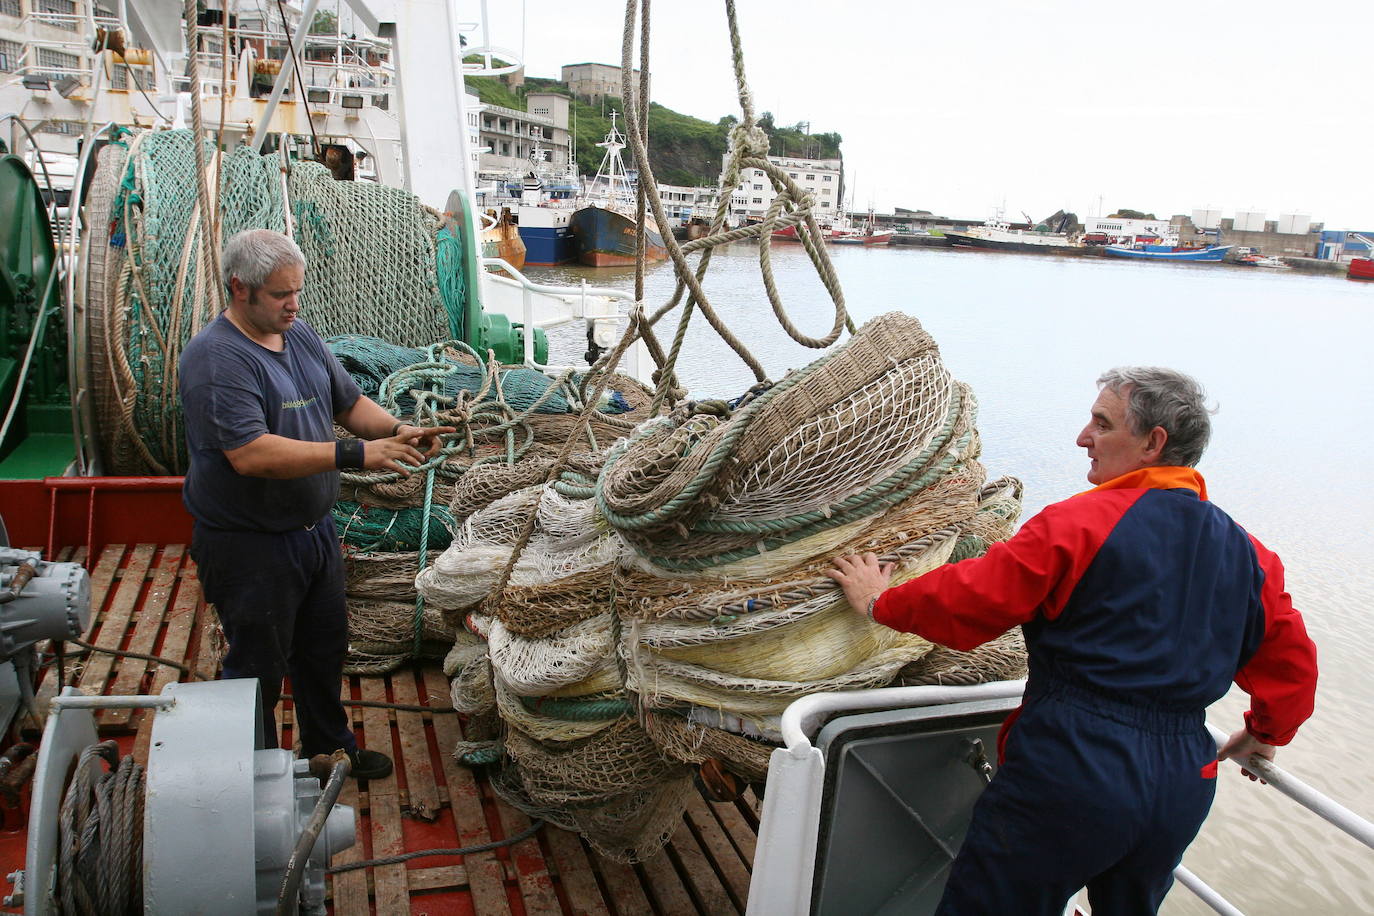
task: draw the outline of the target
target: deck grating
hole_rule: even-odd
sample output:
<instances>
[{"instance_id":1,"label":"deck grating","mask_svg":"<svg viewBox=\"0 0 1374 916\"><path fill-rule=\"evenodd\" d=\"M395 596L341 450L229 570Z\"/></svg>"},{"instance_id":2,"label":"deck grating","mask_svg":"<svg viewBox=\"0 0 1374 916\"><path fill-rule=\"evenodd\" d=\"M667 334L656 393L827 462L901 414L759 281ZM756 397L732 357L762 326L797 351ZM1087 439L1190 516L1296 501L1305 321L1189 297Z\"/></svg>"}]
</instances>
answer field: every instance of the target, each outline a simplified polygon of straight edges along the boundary
<instances>
[{"instance_id":1,"label":"deck grating","mask_svg":"<svg viewBox=\"0 0 1374 916\"><path fill-rule=\"evenodd\" d=\"M413 913L509 916L576 913L591 916L714 916L744 912L761 803L749 792L736 803L712 803L695 796L665 852L633 867L605 859L577 835L549 826L518 845L464 857L430 857L330 877L331 911L339 916ZM412 850L480 845L524 830L530 819L498 798L483 772L460 766L448 751L462 736L463 720L455 715L351 707L352 720L361 745L389 752L397 766L393 776L358 786L350 780L340 800L358 811L358 844L335 858L339 864ZM160 655L206 673L217 671L220 646L213 613L203 602L194 563L183 545L140 544L107 546L92 569L92 624L86 636L98 646ZM84 656L67 653L65 682L91 693L158 693L169 683L190 678L168 665L99 653ZM378 700L450 709L449 684L435 664L420 668L404 667L384 677L347 677L344 698ZM100 713L101 737L115 737L144 764L153 717L145 711L111 710ZM282 741L295 739L289 701L278 707ZM55 678L41 687L39 700L56 694ZM85 551L66 549L61 556L82 563Z\"/></svg>"}]
</instances>

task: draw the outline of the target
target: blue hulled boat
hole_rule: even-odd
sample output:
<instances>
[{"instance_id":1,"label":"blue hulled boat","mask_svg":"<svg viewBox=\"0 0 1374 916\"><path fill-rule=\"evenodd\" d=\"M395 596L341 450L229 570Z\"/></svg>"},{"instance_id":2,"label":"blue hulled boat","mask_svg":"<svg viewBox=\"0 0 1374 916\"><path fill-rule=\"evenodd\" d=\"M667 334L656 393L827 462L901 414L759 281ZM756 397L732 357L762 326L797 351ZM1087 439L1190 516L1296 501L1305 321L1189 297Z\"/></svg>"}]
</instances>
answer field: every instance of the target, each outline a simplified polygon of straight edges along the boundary
<instances>
[{"instance_id":1,"label":"blue hulled boat","mask_svg":"<svg viewBox=\"0 0 1374 916\"><path fill-rule=\"evenodd\" d=\"M636 190L633 182L626 170L620 152L625 146L624 138L615 127L617 112L612 111L610 129L604 141L596 145L606 150L596 177L572 217L570 228L579 250L578 259L584 265L593 267L628 266L636 264ZM646 239L645 258L650 261L666 260L667 253L662 234L653 216L647 212L643 218Z\"/></svg>"},{"instance_id":2,"label":"blue hulled boat","mask_svg":"<svg viewBox=\"0 0 1374 916\"><path fill-rule=\"evenodd\" d=\"M1178 248L1167 245L1148 245L1136 247L1110 245L1105 247L1105 253L1112 256L1165 261L1207 262L1220 262L1232 246L1212 246L1205 248Z\"/></svg>"}]
</instances>

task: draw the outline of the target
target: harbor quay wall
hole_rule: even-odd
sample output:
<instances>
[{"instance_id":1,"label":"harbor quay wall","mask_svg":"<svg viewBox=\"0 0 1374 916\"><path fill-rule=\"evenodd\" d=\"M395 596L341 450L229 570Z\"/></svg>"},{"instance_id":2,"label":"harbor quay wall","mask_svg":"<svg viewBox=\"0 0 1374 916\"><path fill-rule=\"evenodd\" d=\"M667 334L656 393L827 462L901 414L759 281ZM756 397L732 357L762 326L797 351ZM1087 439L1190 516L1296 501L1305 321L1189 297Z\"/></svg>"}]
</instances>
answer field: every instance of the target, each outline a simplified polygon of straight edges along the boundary
<instances>
[{"instance_id":1,"label":"harbor quay wall","mask_svg":"<svg viewBox=\"0 0 1374 916\"><path fill-rule=\"evenodd\" d=\"M1315 233L1290 234L1266 231L1247 231L1224 228L1220 230L1220 244L1255 248L1265 256L1274 256L1316 258L1321 236Z\"/></svg>"},{"instance_id":2,"label":"harbor quay wall","mask_svg":"<svg viewBox=\"0 0 1374 916\"><path fill-rule=\"evenodd\" d=\"M1318 259L1307 257L1289 257L1284 260L1292 269L1313 273L1326 273L1338 275L1345 275L1348 269L1348 264L1343 261Z\"/></svg>"}]
</instances>

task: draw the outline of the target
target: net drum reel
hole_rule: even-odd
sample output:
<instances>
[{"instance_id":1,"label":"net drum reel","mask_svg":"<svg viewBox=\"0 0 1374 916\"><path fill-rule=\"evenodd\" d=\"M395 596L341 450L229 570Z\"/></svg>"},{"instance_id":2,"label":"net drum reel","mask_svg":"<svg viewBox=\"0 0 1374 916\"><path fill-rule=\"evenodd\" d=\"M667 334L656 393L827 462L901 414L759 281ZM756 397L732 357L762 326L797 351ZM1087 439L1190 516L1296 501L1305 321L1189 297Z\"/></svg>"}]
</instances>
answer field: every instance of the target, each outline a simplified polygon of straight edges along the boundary
<instances>
[{"instance_id":1,"label":"net drum reel","mask_svg":"<svg viewBox=\"0 0 1374 916\"><path fill-rule=\"evenodd\" d=\"M54 700L41 746L30 811L26 868L16 893L6 900L31 916L65 913L63 882L75 879L94 887L97 881L63 872L71 857L65 855L64 801L82 765L104 772L98 757L86 752L98 742L94 713L101 708L152 708L154 712L145 785L127 795L128 808L143 815L131 819L132 877L121 884L135 905L141 897L142 913L168 914L325 913L325 870L332 856L355 843L354 808L332 803L346 770L336 766L332 794L290 750L264 748L257 681L252 678L198 683L173 683L157 696L87 696L70 687ZM108 847L125 839L116 835L99 853L124 862L130 857ZM307 832L317 835L308 854L297 849Z\"/></svg>"}]
</instances>

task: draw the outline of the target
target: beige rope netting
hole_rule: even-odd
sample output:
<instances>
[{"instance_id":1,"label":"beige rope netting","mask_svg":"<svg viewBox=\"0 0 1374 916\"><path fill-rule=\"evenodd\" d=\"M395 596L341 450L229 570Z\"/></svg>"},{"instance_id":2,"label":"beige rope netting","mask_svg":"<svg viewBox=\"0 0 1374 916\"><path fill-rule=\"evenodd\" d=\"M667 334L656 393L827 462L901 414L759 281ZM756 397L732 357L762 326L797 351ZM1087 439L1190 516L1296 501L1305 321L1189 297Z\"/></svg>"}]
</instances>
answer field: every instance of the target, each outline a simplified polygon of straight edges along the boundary
<instances>
[{"instance_id":1,"label":"beige rope netting","mask_svg":"<svg viewBox=\"0 0 1374 916\"><path fill-rule=\"evenodd\" d=\"M449 510L460 523L451 546L416 579L424 599L485 643L485 651L467 641L450 656L455 704L462 710L499 716L503 730L484 749L500 754L511 801L578 829L607 855L643 857L662 839L657 819L629 843L622 819L603 836L589 814L679 780L678 767L715 759L749 780L763 778L779 714L796 698L818 691L884 686L904 679L951 683L1016 674L1024 655L1008 643L920 666L934 649L926 640L879 626L854 614L824 572L835 555L870 550L894 562L900 582L1009 536L1019 505L1019 484L1005 479L988 484L979 461L973 394L945 371L936 346L914 318L893 312L867 324L843 346L737 409L704 413L685 407L646 421L600 453L586 453L554 481L518 486L549 469L545 456L532 457L527 472L502 471L512 490L488 502L495 487L473 483L484 495L456 497ZM482 747L468 743L462 751L480 760ZM523 524L532 517L535 524L522 542Z\"/></svg>"},{"instance_id":2,"label":"beige rope netting","mask_svg":"<svg viewBox=\"0 0 1374 916\"><path fill-rule=\"evenodd\" d=\"M761 261L768 298L790 335L807 346L827 347L849 326L852 338L774 384L711 308L702 285L712 246L742 237L721 226L732 186L722 187L722 206L695 272L676 243L667 245L680 283L671 301L649 316L637 305L625 339L603 362L610 366L632 336L641 336L661 367L647 420L571 460L575 428L556 457L532 456L493 476L461 483L448 508L457 528L451 547L416 579L420 594L464 625L465 637L449 656L454 702L491 732L484 742L471 733L456 750L461 760L498 763L493 780L502 796L531 814L580 832L602 853L633 861L654 853L679 821L692 766L712 761L751 781L764 778L782 709L807 693L903 683L961 683L1020 675L1025 652L1011 636L969 653L951 653L855 615L825 572L836 555L871 550L893 564L900 582L950 561L975 556L1010 535L1020 507L1020 483L1005 478L988 484L980 462L974 394L946 372L934 341L915 319L895 311L854 329L809 209L813 201L765 158L767 141L754 124L731 2L727 0L744 120L733 134L726 183L747 167L763 168L780 192L762 232ZM692 311L699 310L762 382L735 403L682 401L673 370ZM836 305L835 327L820 339L799 332L784 315L768 263L767 230L795 224ZM624 101L646 209L662 215L644 145L643 103L628 79L637 0L627 0ZM672 348L659 346L652 327L685 299ZM642 66L647 73L647 24L644 20Z\"/></svg>"}]
</instances>

